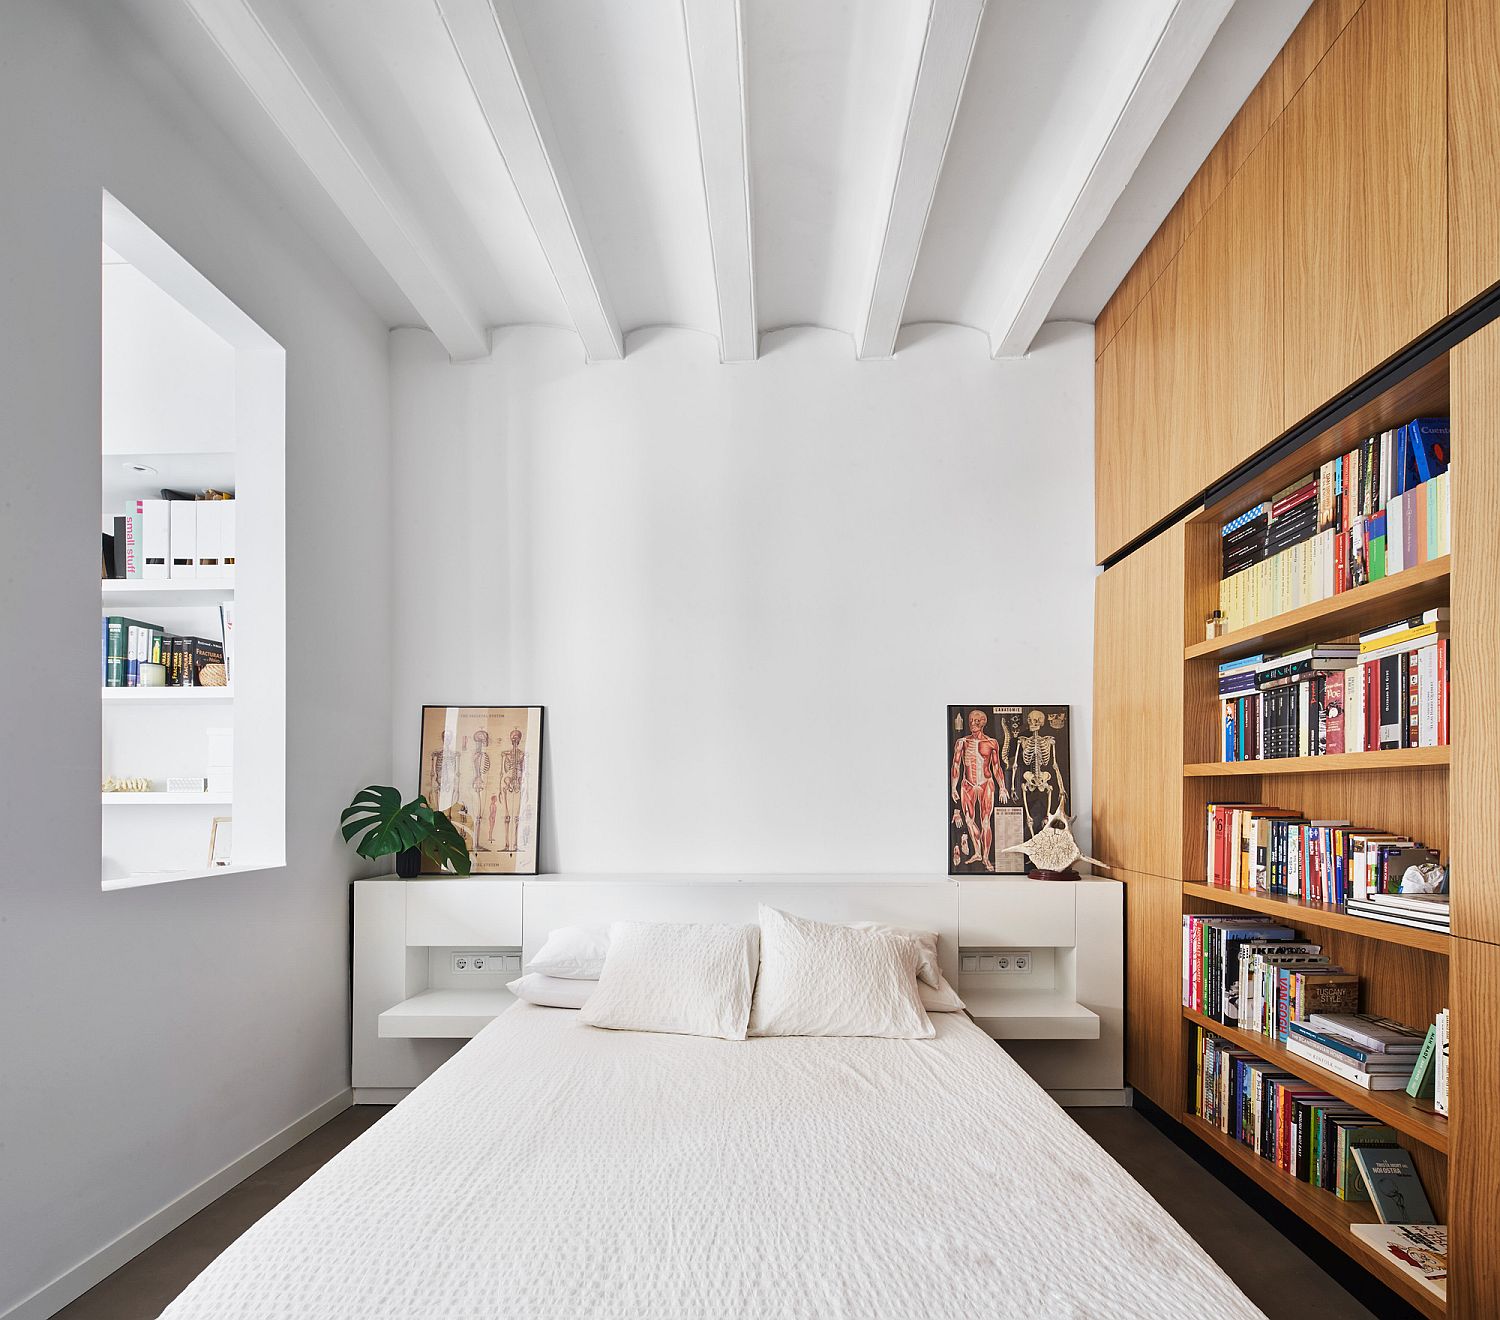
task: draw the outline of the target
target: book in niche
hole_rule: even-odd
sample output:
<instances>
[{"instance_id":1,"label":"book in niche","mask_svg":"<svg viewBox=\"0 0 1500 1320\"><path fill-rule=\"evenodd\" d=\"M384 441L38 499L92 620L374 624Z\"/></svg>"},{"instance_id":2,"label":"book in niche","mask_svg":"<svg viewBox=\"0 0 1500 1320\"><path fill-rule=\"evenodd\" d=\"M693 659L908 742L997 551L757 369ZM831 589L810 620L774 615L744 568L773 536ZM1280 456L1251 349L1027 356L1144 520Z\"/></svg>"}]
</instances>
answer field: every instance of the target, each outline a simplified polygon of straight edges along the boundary
<instances>
[{"instance_id":1,"label":"book in niche","mask_svg":"<svg viewBox=\"0 0 1500 1320\"><path fill-rule=\"evenodd\" d=\"M1351 1151L1382 1224L1433 1224L1433 1213L1409 1153L1398 1145L1370 1145L1357 1147Z\"/></svg>"},{"instance_id":2,"label":"book in niche","mask_svg":"<svg viewBox=\"0 0 1500 1320\"><path fill-rule=\"evenodd\" d=\"M1438 1225L1407 1225L1353 1224L1350 1230L1368 1248L1440 1299L1446 1300L1448 1240L1447 1227Z\"/></svg>"}]
</instances>

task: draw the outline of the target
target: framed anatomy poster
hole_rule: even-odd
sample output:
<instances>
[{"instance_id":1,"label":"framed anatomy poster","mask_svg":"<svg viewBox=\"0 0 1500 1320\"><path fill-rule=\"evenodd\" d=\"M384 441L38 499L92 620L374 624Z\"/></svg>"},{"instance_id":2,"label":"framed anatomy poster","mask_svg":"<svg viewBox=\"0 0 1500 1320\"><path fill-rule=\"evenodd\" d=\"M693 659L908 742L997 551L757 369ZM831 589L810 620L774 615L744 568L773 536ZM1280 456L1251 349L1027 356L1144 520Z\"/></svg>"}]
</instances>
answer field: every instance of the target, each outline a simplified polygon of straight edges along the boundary
<instances>
[{"instance_id":1,"label":"framed anatomy poster","mask_svg":"<svg viewBox=\"0 0 1500 1320\"><path fill-rule=\"evenodd\" d=\"M473 874L536 874L543 707L423 706L419 790L431 806L445 813L468 844Z\"/></svg>"},{"instance_id":2,"label":"framed anatomy poster","mask_svg":"<svg viewBox=\"0 0 1500 1320\"><path fill-rule=\"evenodd\" d=\"M1005 850L1032 837L1054 809L1071 815L1070 707L1053 705L974 705L948 706L948 870L953 875L1020 874L1028 868L1024 854Z\"/></svg>"}]
</instances>

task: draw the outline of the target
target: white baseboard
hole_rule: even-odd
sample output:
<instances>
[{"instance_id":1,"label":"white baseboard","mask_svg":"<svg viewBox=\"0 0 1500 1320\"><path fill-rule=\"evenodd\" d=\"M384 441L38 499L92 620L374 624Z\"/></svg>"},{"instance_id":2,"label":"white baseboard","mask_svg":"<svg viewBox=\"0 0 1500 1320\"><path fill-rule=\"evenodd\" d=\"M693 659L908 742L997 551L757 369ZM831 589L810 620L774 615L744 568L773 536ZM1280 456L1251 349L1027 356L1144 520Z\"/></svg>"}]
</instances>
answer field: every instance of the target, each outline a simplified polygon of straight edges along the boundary
<instances>
[{"instance_id":1,"label":"white baseboard","mask_svg":"<svg viewBox=\"0 0 1500 1320\"><path fill-rule=\"evenodd\" d=\"M346 1088L202 1182L4 1313L0 1320L46 1320L209 1204L350 1106L352 1092Z\"/></svg>"},{"instance_id":2,"label":"white baseboard","mask_svg":"<svg viewBox=\"0 0 1500 1320\"><path fill-rule=\"evenodd\" d=\"M1119 1089L1057 1090L1049 1090L1048 1094L1059 1106L1080 1108L1089 1107L1130 1107L1133 1103L1133 1090L1129 1087Z\"/></svg>"},{"instance_id":3,"label":"white baseboard","mask_svg":"<svg viewBox=\"0 0 1500 1320\"><path fill-rule=\"evenodd\" d=\"M414 1088L386 1087L354 1087L353 1092L353 1105L394 1105L407 1097ZM0 1320L6 1320L1 1316Z\"/></svg>"}]
</instances>

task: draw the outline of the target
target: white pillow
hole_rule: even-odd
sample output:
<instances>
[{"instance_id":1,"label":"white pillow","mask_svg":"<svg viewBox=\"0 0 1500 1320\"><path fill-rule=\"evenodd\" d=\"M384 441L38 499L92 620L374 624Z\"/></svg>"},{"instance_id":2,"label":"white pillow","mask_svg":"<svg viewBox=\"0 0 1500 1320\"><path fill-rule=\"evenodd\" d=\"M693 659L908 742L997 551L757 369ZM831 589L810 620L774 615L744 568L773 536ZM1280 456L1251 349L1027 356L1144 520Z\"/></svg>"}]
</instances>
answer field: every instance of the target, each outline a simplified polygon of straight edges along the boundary
<instances>
[{"instance_id":1,"label":"white pillow","mask_svg":"<svg viewBox=\"0 0 1500 1320\"><path fill-rule=\"evenodd\" d=\"M608 932L576 926L569 926L550 931L541 950L526 965L525 971L565 979L598 980L609 945Z\"/></svg>"},{"instance_id":2,"label":"white pillow","mask_svg":"<svg viewBox=\"0 0 1500 1320\"><path fill-rule=\"evenodd\" d=\"M940 985L935 988L919 981L918 988L919 996L924 1009L929 1013L938 1012L962 1012L966 1007L965 1003L947 981L939 974Z\"/></svg>"},{"instance_id":3,"label":"white pillow","mask_svg":"<svg viewBox=\"0 0 1500 1320\"><path fill-rule=\"evenodd\" d=\"M756 974L759 933L755 927L734 925L616 922L610 927L608 951L596 991L583 1008L582 1020L590 1025L611 1029L709 1036L741 1041L745 1038Z\"/></svg>"},{"instance_id":4,"label":"white pillow","mask_svg":"<svg viewBox=\"0 0 1500 1320\"><path fill-rule=\"evenodd\" d=\"M920 957L916 943L905 935L886 930L864 930L800 918L762 905L758 911L761 928L761 961L748 1034L762 1036L862 1036L896 1038L927 1038L936 1034L918 996L916 972Z\"/></svg>"},{"instance_id":5,"label":"white pillow","mask_svg":"<svg viewBox=\"0 0 1500 1320\"><path fill-rule=\"evenodd\" d=\"M851 923L853 929L887 932L906 936L917 943L919 952L918 979L935 990L941 986L943 979L938 962L938 935L934 932L907 929L876 922Z\"/></svg>"},{"instance_id":6,"label":"white pillow","mask_svg":"<svg viewBox=\"0 0 1500 1320\"><path fill-rule=\"evenodd\" d=\"M519 999L535 1005L572 1009L581 1009L596 990L597 981L556 977L533 973L508 983L506 988Z\"/></svg>"}]
</instances>

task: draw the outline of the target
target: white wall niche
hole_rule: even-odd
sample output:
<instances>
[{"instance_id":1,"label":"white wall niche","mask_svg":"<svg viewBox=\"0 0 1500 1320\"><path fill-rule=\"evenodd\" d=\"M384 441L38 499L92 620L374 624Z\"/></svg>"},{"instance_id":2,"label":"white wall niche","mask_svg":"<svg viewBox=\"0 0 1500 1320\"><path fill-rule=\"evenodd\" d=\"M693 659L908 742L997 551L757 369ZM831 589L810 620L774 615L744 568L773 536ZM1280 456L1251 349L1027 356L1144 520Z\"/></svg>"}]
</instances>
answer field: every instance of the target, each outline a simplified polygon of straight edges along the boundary
<instances>
[{"instance_id":1,"label":"white wall niche","mask_svg":"<svg viewBox=\"0 0 1500 1320\"><path fill-rule=\"evenodd\" d=\"M232 489L236 499L236 569L233 581L107 580L101 584L101 611L160 625L169 633L221 639L220 606L233 601L236 636L230 689L102 689L101 778L148 778L153 795L131 795L131 811L101 794L101 882L106 891L225 873L208 855L214 818L232 817L233 873L285 865L285 352L278 343L107 191L104 195L101 308L101 516L106 525L135 499L156 497L161 489ZM208 767L208 731L234 729L233 791L192 797L166 792L168 777L205 775Z\"/></svg>"}]
</instances>

